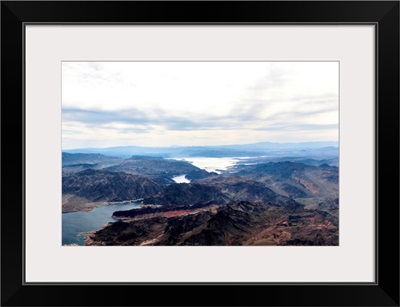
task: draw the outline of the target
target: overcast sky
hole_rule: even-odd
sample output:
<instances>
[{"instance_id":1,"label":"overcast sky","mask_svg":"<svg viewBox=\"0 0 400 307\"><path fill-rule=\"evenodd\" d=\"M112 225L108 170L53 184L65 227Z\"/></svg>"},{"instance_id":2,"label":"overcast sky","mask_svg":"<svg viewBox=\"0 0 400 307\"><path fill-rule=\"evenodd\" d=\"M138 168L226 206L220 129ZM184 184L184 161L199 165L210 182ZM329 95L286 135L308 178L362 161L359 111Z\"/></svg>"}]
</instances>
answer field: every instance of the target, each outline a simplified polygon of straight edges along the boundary
<instances>
[{"instance_id":1,"label":"overcast sky","mask_svg":"<svg viewBox=\"0 0 400 307\"><path fill-rule=\"evenodd\" d=\"M243 144L268 141L275 142L338 141L338 62L62 62L62 115L63 149L135 145L140 146L205 145Z\"/></svg>"}]
</instances>

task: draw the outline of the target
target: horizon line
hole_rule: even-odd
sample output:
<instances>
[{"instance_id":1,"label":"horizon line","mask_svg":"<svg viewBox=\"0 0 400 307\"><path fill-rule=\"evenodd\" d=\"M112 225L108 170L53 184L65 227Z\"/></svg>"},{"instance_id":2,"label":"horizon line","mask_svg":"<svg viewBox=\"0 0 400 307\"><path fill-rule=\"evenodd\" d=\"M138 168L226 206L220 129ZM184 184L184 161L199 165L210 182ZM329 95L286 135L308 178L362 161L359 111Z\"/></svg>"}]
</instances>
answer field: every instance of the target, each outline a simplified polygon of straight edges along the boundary
<instances>
[{"instance_id":1,"label":"horizon line","mask_svg":"<svg viewBox=\"0 0 400 307\"><path fill-rule=\"evenodd\" d=\"M125 147L158 148L171 148L194 147L216 147L237 146L252 145L264 143L279 144L291 144L314 143L326 143L328 142L340 144L338 140L333 141L329 140L325 140L327 141L315 141L293 142L272 142L268 141L251 143L244 143L242 144L238 143L234 144L218 145L179 145L157 146L135 145L121 145L102 147L84 147L66 148L62 148L62 150L68 150L89 149L100 149L121 148Z\"/></svg>"}]
</instances>

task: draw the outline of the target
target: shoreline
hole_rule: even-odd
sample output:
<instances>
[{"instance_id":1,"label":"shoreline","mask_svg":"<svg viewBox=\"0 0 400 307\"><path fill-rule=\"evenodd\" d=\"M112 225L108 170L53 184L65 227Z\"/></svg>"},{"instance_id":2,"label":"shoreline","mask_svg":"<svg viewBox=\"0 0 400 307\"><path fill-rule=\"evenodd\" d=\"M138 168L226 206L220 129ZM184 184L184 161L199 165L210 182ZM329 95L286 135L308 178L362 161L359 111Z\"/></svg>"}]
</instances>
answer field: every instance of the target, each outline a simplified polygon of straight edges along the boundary
<instances>
[{"instance_id":1,"label":"shoreline","mask_svg":"<svg viewBox=\"0 0 400 307\"><path fill-rule=\"evenodd\" d=\"M113 202L102 202L86 203L81 206L73 207L69 209L68 210L69 205L62 205L62 214L66 213L81 212L90 212L94 210L96 208L103 206L114 205L121 204L121 205L133 203L137 202L141 202L140 206L146 206L142 204L143 198L139 198L139 199L128 200ZM65 209L64 206L68 206Z\"/></svg>"}]
</instances>

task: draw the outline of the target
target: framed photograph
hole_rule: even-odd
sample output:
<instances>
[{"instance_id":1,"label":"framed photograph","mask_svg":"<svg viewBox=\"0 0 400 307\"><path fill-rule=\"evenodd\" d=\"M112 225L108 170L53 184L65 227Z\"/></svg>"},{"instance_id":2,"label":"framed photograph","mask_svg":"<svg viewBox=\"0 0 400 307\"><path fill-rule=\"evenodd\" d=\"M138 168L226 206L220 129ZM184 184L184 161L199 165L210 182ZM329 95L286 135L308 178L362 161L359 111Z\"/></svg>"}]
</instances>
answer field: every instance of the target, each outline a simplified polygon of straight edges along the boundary
<instances>
[{"instance_id":1,"label":"framed photograph","mask_svg":"<svg viewBox=\"0 0 400 307\"><path fill-rule=\"evenodd\" d=\"M327 1L187 2L120 2L2 1L1 6L2 173L1 196L1 304L5 306L183 306L399 306L399 1L331 2Z\"/></svg>"}]
</instances>

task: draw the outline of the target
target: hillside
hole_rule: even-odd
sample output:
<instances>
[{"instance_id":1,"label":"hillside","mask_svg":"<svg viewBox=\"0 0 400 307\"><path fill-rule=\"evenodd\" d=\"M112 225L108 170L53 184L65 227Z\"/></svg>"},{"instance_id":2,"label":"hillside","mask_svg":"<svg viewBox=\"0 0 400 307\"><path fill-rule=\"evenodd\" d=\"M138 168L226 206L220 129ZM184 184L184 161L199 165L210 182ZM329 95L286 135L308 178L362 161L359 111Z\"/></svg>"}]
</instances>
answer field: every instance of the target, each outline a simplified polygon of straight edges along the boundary
<instances>
[{"instance_id":1,"label":"hillside","mask_svg":"<svg viewBox=\"0 0 400 307\"><path fill-rule=\"evenodd\" d=\"M217 175L216 173L210 173L205 170L199 168L186 161L180 161L172 159L166 159L159 157L135 156L125 159L102 155L103 154L86 154L78 153L72 154L63 152L62 159L62 171L64 176L68 176L78 172L90 169L95 170L102 170L110 172L120 172L142 176L146 177L160 184L169 184L174 183L173 177L182 175L186 175L189 180L193 180L205 178Z\"/></svg>"},{"instance_id":2,"label":"hillside","mask_svg":"<svg viewBox=\"0 0 400 307\"><path fill-rule=\"evenodd\" d=\"M169 159L150 157L137 157L136 156L123 160L120 164L105 168L105 170L113 172L122 172L149 177L153 180L161 184L169 184L174 182L172 179L173 177L185 174L190 179L196 179L209 177L213 175L195 166L188 162Z\"/></svg>"},{"instance_id":3,"label":"hillside","mask_svg":"<svg viewBox=\"0 0 400 307\"><path fill-rule=\"evenodd\" d=\"M64 176L62 181L63 201L63 212L74 211L79 211L79 207L85 208L85 204L92 203L116 202L137 199L156 194L163 189L160 185L145 177L129 174L103 171L97 170L87 170L68 176Z\"/></svg>"},{"instance_id":4,"label":"hillside","mask_svg":"<svg viewBox=\"0 0 400 307\"><path fill-rule=\"evenodd\" d=\"M324 164L317 166L308 165L303 163L291 162L276 162L263 163L252 165L239 165L235 170L235 174L255 181L261 182L279 194L291 197L305 198L306 197L317 197L336 198L338 194L338 182L339 176L337 167Z\"/></svg>"},{"instance_id":5,"label":"hillside","mask_svg":"<svg viewBox=\"0 0 400 307\"><path fill-rule=\"evenodd\" d=\"M207 207L149 214L138 215L115 222L92 234L86 240L86 245L196 245L200 246L225 245L338 245L337 229L338 223L337 218L326 213L317 211L308 211L301 208L291 209L284 207L275 207L259 203L255 204L247 202L239 202L223 206L211 206Z\"/></svg>"},{"instance_id":6,"label":"hillside","mask_svg":"<svg viewBox=\"0 0 400 307\"><path fill-rule=\"evenodd\" d=\"M100 154L95 154L75 153L71 153L63 152L62 155L62 165L65 166L81 164L92 164L90 165L98 164L105 165L110 164L108 165L120 163L122 159L117 157L107 156Z\"/></svg>"}]
</instances>

